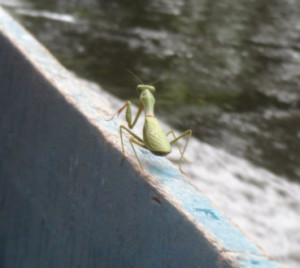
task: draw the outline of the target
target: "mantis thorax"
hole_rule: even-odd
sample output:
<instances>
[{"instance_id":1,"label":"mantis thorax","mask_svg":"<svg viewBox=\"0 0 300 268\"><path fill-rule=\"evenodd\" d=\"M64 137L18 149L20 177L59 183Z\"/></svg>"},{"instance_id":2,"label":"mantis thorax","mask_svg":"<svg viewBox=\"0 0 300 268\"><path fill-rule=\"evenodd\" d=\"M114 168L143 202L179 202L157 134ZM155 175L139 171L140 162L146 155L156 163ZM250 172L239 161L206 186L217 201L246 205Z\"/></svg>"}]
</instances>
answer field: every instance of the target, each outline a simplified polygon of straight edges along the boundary
<instances>
[{"instance_id":1,"label":"mantis thorax","mask_svg":"<svg viewBox=\"0 0 300 268\"><path fill-rule=\"evenodd\" d=\"M155 91L155 89L153 86L143 85L139 85L137 88L140 93L140 101L143 103L144 107L145 116L150 115L154 116L154 109L155 99L152 93L156 92Z\"/></svg>"}]
</instances>

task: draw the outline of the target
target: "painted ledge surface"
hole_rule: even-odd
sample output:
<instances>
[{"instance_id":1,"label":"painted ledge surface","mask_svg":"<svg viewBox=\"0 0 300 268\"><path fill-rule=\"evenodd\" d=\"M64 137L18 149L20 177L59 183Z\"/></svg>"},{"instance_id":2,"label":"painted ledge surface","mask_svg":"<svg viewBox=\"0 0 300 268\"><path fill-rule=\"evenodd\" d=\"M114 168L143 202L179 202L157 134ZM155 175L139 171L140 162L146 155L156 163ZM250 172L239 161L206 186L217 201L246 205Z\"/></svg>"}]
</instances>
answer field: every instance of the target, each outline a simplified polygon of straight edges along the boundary
<instances>
[{"instance_id":1,"label":"painted ledge surface","mask_svg":"<svg viewBox=\"0 0 300 268\"><path fill-rule=\"evenodd\" d=\"M4 11L0 7L0 267L146 267L257 267L274 268L279 266L270 260L260 248L254 244L229 220L210 203L169 161L153 155L142 149L137 149L147 173L142 175L134 158L129 156L122 166L118 166L121 158L117 120L105 121L111 113L102 103L102 96L88 89L59 64L54 57Z\"/></svg>"}]
</instances>

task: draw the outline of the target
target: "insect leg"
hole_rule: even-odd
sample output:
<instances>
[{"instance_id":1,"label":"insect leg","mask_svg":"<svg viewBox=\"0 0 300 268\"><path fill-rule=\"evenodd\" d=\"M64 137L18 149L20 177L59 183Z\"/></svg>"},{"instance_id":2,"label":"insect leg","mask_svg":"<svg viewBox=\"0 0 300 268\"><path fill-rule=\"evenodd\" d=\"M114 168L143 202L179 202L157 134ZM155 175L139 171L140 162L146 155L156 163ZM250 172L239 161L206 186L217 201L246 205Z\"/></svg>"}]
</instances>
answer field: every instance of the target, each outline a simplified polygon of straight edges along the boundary
<instances>
[{"instance_id":1,"label":"insect leg","mask_svg":"<svg viewBox=\"0 0 300 268\"><path fill-rule=\"evenodd\" d=\"M125 156L124 146L123 141L123 134L122 130L125 130L126 131L133 137L138 141L136 142L140 142L140 144L139 145L143 147L144 143L143 145L143 140L134 133L129 129L126 127L122 125L120 127L120 135L122 151L122 155L121 164L123 163ZM133 149L135 154L137 158L140 165L141 166L140 162L138 158L134 149L133 147ZM132 143L131 146L133 146Z\"/></svg>"},{"instance_id":2,"label":"insect leg","mask_svg":"<svg viewBox=\"0 0 300 268\"><path fill-rule=\"evenodd\" d=\"M116 113L112 115L112 117L106 120L108 121L112 120L115 116L118 116L126 107L126 120L129 128L132 129L135 125L142 112L144 107L142 103L140 105L137 113L135 118L133 122L132 121L132 117L131 102L129 101L127 101Z\"/></svg>"},{"instance_id":3,"label":"insect leg","mask_svg":"<svg viewBox=\"0 0 300 268\"><path fill-rule=\"evenodd\" d=\"M174 132L175 131L171 130L167 132L166 135L167 136L170 134L172 134L174 139L176 139L176 137ZM175 143L180 153L181 156L183 154L179 145L177 141L177 139L175 142ZM182 158L187 162L191 162L189 160L184 157Z\"/></svg>"},{"instance_id":4,"label":"insect leg","mask_svg":"<svg viewBox=\"0 0 300 268\"><path fill-rule=\"evenodd\" d=\"M170 140L170 144L173 144L175 141L177 144L177 141L187 135L188 135L188 137L185 144L182 153L180 149L180 152L181 156L179 162L179 170L183 173L184 173L181 168L181 164L184 157L184 153L186 149L188 143L190 139L192 134L192 130L188 130L186 131L179 136L177 137L176 138L174 132L173 134L175 138L171 141ZM168 133L172 133L170 130ZM178 144L177 146L179 146Z\"/></svg>"},{"instance_id":5,"label":"insect leg","mask_svg":"<svg viewBox=\"0 0 300 268\"><path fill-rule=\"evenodd\" d=\"M142 103L141 102L137 113L135 118L133 122L131 124L132 119L131 118L132 113L131 110L131 104L132 103L128 102L127 101L128 105L126 112L126 120L128 124L128 126L131 130L134 127L143 110L144 107Z\"/></svg>"},{"instance_id":6,"label":"insect leg","mask_svg":"<svg viewBox=\"0 0 300 268\"><path fill-rule=\"evenodd\" d=\"M143 170L143 168L140 161L135 149L133 143L134 143L144 148L145 148L145 145L142 143L137 141L133 138L131 137L129 140L132 148L134 152L136 159L137 159L141 169Z\"/></svg>"},{"instance_id":7,"label":"insect leg","mask_svg":"<svg viewBox=\"0 0 300 268\"><path fill-rule=\"evenodd\" d=\"M113 114L111 118L107 119L107 121L113 120L112 119L116 116L117 116L128 106L128 102L127 102L114 114Z\"/></svg>"},{"instance_id":8,"label":"insect leg","mask_svg":"<svg viewBox=\"0 0 300 268\"><path fill-rule=\"evenodd\" d=\"M166 135L167 136L170 134L172 134L174 139L176 139L175 133L173 132L175 131L171 130L167 132ZM175 142L175 143L181 155L182 155L181 149L177 141L177 140Z\"/></svg>"}]
</instances>

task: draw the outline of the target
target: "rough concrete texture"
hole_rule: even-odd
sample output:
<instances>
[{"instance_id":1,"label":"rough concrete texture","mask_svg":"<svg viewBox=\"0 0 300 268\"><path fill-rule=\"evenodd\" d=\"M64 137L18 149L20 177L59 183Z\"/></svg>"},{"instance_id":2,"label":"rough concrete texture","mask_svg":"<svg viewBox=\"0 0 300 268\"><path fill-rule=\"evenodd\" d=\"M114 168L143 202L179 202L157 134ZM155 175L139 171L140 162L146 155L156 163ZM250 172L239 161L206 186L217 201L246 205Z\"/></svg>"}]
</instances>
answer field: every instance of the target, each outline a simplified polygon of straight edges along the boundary
<instances>
[{"instance_id":1,"label":"rough concrete texture","mask_svg":"<svg viewBox=\"0 0 300 268\"><path fill-rule=\"evenodd\" d=\"M120 151L117 121L105 121L110 113L101 103L101 96L82 85L68 72L29 34L0 8L0 267L6 268L39 267L73 267L269 267L279 267L265 256L258 247L253 244L175 169L169 162L142 149L138 152L145 168L145 174L141 174L135 159L130 157L120 166Z\"/></svg>"}]
</instances>

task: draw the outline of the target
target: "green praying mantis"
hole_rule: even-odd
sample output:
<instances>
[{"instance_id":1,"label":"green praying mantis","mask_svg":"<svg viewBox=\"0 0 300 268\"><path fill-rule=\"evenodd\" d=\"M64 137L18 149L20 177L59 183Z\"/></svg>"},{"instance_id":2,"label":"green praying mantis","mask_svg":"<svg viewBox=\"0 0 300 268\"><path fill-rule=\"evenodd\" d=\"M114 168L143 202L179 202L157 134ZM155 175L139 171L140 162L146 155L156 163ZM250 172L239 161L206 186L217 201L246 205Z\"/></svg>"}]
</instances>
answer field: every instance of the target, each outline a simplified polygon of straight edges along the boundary
<instances>
[{"instance_id":1,"label":"green praying mantis","mask_svg":"<svg viewBox=\"0 0 300 268\"><path fill-rule=\"evenodd\" d=\"M181 165L184 158L184 153L186 149L192 134L192 130L187 130L183 133L176 137L174 132L175 131L171 130L166 133L163 131L157 119L154 114L155 99L153 95L155 92L155 87L151 85L146 85L139 79L142 84L137 86L137 90L139 94L140 104L135 118L132 122L132 116L131 103L132 102L128 101L108 120L112 120L116 115L119 115L126 107L126 119L128 127L121 124L119 130L122 149L122 154L121 165L125 157L124 145L123 140L123 131L128 132L131 136L129 139L130 144L141 169L142 171L143 168L134 146L134 144L149 150L154 154L160 156L164 156L169 154L172 150L171 146L174 142L179 150L181 156L179 162L179 170L184 173L181 168ZM145 119L144 123L143 132L143 138L141 138L131 131L131 130L136 124L143 110L144 110ZM187 135L187 139L182 150L179 145L177 141ZM168 135L172 133L173 139L169 141ZM133 74L137 78L137 77Z\"/></svg>"}]
</instances>

